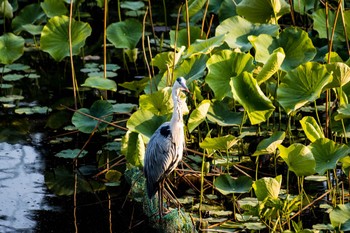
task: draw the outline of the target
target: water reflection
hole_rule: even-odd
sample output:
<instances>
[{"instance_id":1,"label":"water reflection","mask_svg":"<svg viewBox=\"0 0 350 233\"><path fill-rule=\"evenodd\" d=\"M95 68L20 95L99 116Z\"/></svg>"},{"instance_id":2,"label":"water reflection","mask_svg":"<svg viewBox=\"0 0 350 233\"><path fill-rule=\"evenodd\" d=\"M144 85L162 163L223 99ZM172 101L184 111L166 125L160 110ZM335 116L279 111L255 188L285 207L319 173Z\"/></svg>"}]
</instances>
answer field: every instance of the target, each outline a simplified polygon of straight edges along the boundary
<instances>
[{"instance_id":1,"label":"water reflection","mask_svg":"<svg viewBox=\"0 0 350 233\"><path fill-rule=\"evenodd\" d=\"M44 178L43 174L44 162L40 154L31 146L16 144L12 145L4 142L5 143L0 143L0 223L0 232L18 232L29 231L35 227L36 221L31 219L32 211L46 209L47 207L42 200L45 195Z\"/></svg>"}]
</instances>

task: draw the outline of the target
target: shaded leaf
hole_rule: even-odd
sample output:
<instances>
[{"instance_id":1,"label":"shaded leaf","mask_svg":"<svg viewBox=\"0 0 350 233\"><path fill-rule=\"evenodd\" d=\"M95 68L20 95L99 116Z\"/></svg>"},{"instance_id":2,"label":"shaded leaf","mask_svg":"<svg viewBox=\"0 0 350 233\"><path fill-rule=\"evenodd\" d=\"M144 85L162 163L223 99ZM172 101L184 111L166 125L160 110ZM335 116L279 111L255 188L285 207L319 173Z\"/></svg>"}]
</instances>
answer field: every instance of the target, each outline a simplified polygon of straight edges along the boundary
<instances>
[{"instance_id":1,"label":"shaded leaf","mask_svg":"<svg viewBox=\"0 0 350 233\"><path fill-rule=\"evenodd\" d=\"M26 6L21 9L16 17L12 20L12 24L11 25L14 32L14 33L18 34L24 30L27 31L28 26L30 25L34 26L35 23L39 23L40 22L44 19L45 15L45 14L39 4L35 3Z\"/></svg>"},{"instance_id":2,"label":"shaded leaf","mask_svg":"<svg viewBox=\"0 0 350 233\"><path fill-rule=\"evenodd\" d=\"M101 90L105 90L114 91L114 93L117 89L117 86L114 80L98 77L88 77L82 85L83 86L94 88Z\"/></svg>"},{"instance_id":3,"label":"shaded leaf","mask_svg":"<svg viewBox=\"0 0 350 233\"><path fill-rule=\"evenodd\" d=\"M24 42L25 42L23 38L19 36L17 36L11 33L6 33L1 36L0 37L0 63L4 64L8 64L13 63L13 62L21 57L24 51Z\"/></svg>"},{"instance_id":4,"label":"shaded leaf","mask_svg":"<svg viewBox=\"0 0 350 233\"><path fill-rule=\"evenodd\" d=\"M44 2L41 2L40 6L44 11L46 15L50 18L57 16L64 15L68 13L68 11L65 5L63 0L44 0Z\"/></svg>"},{"instance_id":5,"label":"shaded leaf","mask_svg":"<svg viewBox=\"0 0 350 233\"><path fill-rule=\"evenodd\" d=\"M142 25L139 21L132 19L127 19L127 20L115 23L110 24L107 28L107 39L117 48L131 49L130 50L134 49L141 38L142 34Z\"/></svg>"},{"instance_id":6,"label":"shaded leaf","mask_svg":"<svg viewBox=\"0 0 350 233\"><path fill-rule=\"evenodd\" d=\"M227 103L225 103L222 101L215 100L212 104L209 109L207 114L207 118L208 120L221 126L236 126L241 124L243 119L243 112L235 112L230 110Z\"/></svg>"},{"instance_id":7,"label":"shaded leaf","mask_svg":"<svg viewBox=\"0 0 350 233\"><path fill-rule=\"evenodd\" d=\"M62 158L73 159L77 158L81 158L87 155L88 153L88 152L84 150L82 151L79 149L70 150L72 149L65 149L67 150L63 150L55 154L56 157ZM79 156L79 157L76 156L80 155Z\"/></svg>"},{"instance_id":8,"label":"shaded leaf","mask_svg":"<svg viewBox=\"0 0 350 233\"><path fill-rule=\"evenodd\" d=\"M343 119L345 119L350 118L350 104L346 104L348 105L342 105L337 109L337 113L339 114L335 115L334 119L337 121Z\"/></svg>"}]
</instances>

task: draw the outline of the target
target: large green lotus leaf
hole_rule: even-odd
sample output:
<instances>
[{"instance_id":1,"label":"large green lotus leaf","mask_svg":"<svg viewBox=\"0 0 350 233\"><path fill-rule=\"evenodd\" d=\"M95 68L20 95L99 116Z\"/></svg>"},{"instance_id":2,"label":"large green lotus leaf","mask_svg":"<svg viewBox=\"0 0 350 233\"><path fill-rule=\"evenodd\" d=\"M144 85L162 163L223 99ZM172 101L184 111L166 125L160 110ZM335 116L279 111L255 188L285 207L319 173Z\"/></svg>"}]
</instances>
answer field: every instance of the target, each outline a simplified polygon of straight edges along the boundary
<instances>
[{"instance_id":1,"label":"large green lotus leaf","mask_svg":"<svg viewBox=\"0 0 350 233\"><path fill-rule=\"evenodd\" d=\"M223 150L227 150L229 149L239 141L239 139L231 135L227 135L222 137L217 137L213 138L207 137L199 144L201 148L206 149Z\"/></svg>"},{"instance_id":2,"label":"large green lotus leaf","mask_svg":"<svg viewBox=\"0 0 350 233\"><path fill-rule=\"evenodd\" d=\"M78 112L81 112L103 120L109 122L113 119L113 106L107 101L103 100L99 100L94 102L90 108L91 109L83 108L80 109L76 112L75 112L72 118L72 122L78 130L84 133L91 133L96 127L98 123L98 130L102 130L106 128L107 124L91 118L80 113Z\"/></svg>"},{"instance_id":3,"label":"large green lotus leaf","mask_svg":"<svg viewBox=\"0 0 350 233\"><path fill-rule=\"evenodd\" d=\"M158 68L160 71L162 73L168 70L168 68L173 66L174 62L174 52L161 52L163 53L159 53L154 57L153 57L152 61L152 65L158 67Z\"/></svg>"},{"instance_id":4,"label":"large green lotus leaf","mask_svg":"<svg viewBox=\"0 0 350 233\"><path fill-rule=\"evenodd\" d=\"M280 175L274 178L270 177L265 177L255 181L252 186L256 195L258 200L261 201L265 200L267 198L277 199L280 192L282 180L282 176Z\"/></svg>"},{"instance_id":5,"label":"large green lotus leaf","mask_svg":"<svg viewBox=\"0 0 350 233\"><path fill-rule=\"evenodd\" d=\"M318 125L315 119L311 116L304 116L300 121L302 127L308 139L312 142L316 141L318 139L326 137L324 136L322 128Z\"/></svg>"},{"instance_id":6,"label":"large green lotus leaf","mask_svg":"<svg viewBox=\"0 0 350 233\"><path fill-rule=\"evenodd\" d=\"M153 134L159 126L167 120L167 116L166 115L162 115L160 116L155 114L149 110L143 109L139 109L131 115L131 116L127 122L127 127L130 131L134 132L138 132L144 136L144 140L147 144Z\"/></svg>"},{"instance_id":7,"label":"large green lotus leaf","mask_svg":"<svg viewBox=\"0 0 350 233\"><path fill-rule=\"evenodd\" d=\"M215 100L210 107L207 114L207 118L208 120L221 126L237 126L241 124L243 119L243 112L235 112L230 110L228 104L222 101Z\"/></svg>"},{"instance_id":8,"label":"large green lotus leaf","mask_svg":"<svg viewBox=\"0 0 350 233\"><path fill-rule=\"evenodd\" d=\"M69 44L69 17L63 15L61 16L56 16L50 19L43 29L41 36L40 46L43 51L47 52L57 61L61 61L65 57L70 55ZM86 38L90 35L92 30L89 24L79 21L72 19L72 36L71 34L72 42L72 55L76 55L80 53L80 49L84 46Z\"/></svg>"},{"instance_id":9,"label":"large green lotus leaf","mask_svg":"<svg viewBox=\"0 0 350 233\"><path fill-rule=\"evenodd\" d=\"M65 149L55 154L56 157L62 158L73 159L80 158L85 157L88 153L88 152L84 150L82 151L79 149L75 149L73 150L69 149ZM78 156L79 154L79 157Z\"/></svg>"},{"instance_id":10,"label":"large green lotus leaf","mask_svg":"<svg viewBox=\"0 0 350 233\"><path fill-rule=\"evenodd\" d=\"M107 28L107 39L117 48L131 49L130 50L134 49L141 38L142 34L142 25L139 21L132 19L127 19L127 20L120 22L110 24Z\"/></svg>"},{"instance_id":11,"label":"large green lotus leaf","mask_svg":"<svg viewBox=\"0 0 350 233\"><path fill-rule=\"evenodd\" d=\"M222 4L215 4L215 1L210 1L209 5L216 5L212 7L220 6L218 10L217 9L218 13L219 21L221 22L230 17L237 15L236 10L236 6L243 0L234 0L236 1L228 0L224 0L219 2ZM215 9L214 12L216 12Z\"/></svg>"},{"instance_id":12,"label":"large green lotus leaf","mask_svg":"<svg viewBox=\"0 0 350 233\"><path fill-rule=\"evenodd\" d=\"M272 75L276 73L280 68L285 58L285 54L282 48L278 48L272 53L270 57L264 65L258 74L256 78L257 81L259 85L263 83L273 76Z\"/></svg>"},{"instance_id":13,"label":"large green lotus leaf","mask_svg":"<svg viewBox=\"0 0 350 233\"><path fill-rule=\"evenodd\" d=\"M94 88L101 90L107 90L114 91L114 93L117 89L117 86L114 80L98 77L88 77L82 85L83 86Z\"/></svg>"},{"instance_id":14,"label":"large green lotus leaf","mask_svg":"<svg viewBox=\"0 0 350 233\"><path fill-rule=\"evenodd\" d=\"M46 15L50 18L55 17L53 16L58 16L67 14L68 11L65 5L63 0L43 0L45 1L40 3L42 4L40 4Z\"/></svg>"},{"instance_id":15,"label":"large green lotus leaf","mask_svg":"<svg viewBox=\"0 0 350 233\"><path fill-rule=\"evenodd\" d=\"M182 46L188 47L188 33L186 28L185 28L178 31L177 33L177 35L175 30L171 30L169 34L170 34L170 45L173 47L175 47L175 41L176 43L176 48L180 48ZM201 30L199 27L191 26L190 29L190 44L194 43L197 39L205 39L205 35L203 34L202 38L201 35Z\"/></svg>"},{"instance_id":16,"label":"large green lotus leaf","mask_svg":"<svg viewBox=\"0 0 350 233\"><path fill-rule=\"evenodd\" d=\"M327 16L324 8L321 8L313 12L312 16L314 23L314 27L313 27L318 33L320 38L327 38L327 33L326 20L328 17L328 26L329 24L328 31L328 35L332 34L333 27L335 20L335 15L336 15L335 11L329 10ZM335 30L334 33L334 40L339 41L345 41L344 29L343 28L341 17L338 17Z\"/></svg>"},{"instance_id":17,"label":"large green lotus leaf","mask_svg":"<svg viewBox=\"0 0 350 233\"><path fill-rule=\"evenodd\" d=\"M282 0L244 0L236 6L236 10L239 15L244 16L248 20L252 22L259 23L270 23L277 24L278 19L284 15L290 12L290 6L286 1Z\"/></svg>"},{"instance_id":18,"label":"large green lotus leaf","mask_svg":"<svg viewBox=\"0 0 350 233\"><path fill-rule=\"evenodd\" d=\"M140 105L140 109L148 110L152 112L153 114L158 115L165 115L173 112L173 103L171 97L171 89L172 88L168 87L156 92L155 92L151 94L147 94L141 95L139 99Z\"/></svg>"},{"instance_id":19,"label":"large green lotus leaf","mask_svg":"<svg viewBox=\"0 0 350 233\"><path fill-rule=\"evenodd\" d=\"M253 183L251 178L247 176L240 176L236 179L235 179L228 174L223 174L221 175L215 179L214 184L215 188L221 193L224 195L241 193L245 193L249 192L251 188Z\"/></svg>"},{"instance_id":20,"label":"large green lotus leaf","mask_svg":"<svg viewBox=\"0 0 350 233\"><path fill-rule=\"evenodd\" d=\"M121 152L126 158L127 162L133 165L141 168L143 165L144 156L145 152L145 146L142 138L140 134L135 132L128 131L124 137L122 139L122 143Z\"/></svg>"},{"instance_id":21,"label":"large green lotus leaf","mask_svg":"<svg viewBox=\"0 0 350 233\"><path fill-rule=\"evenodd\" d=\"M257 82L253 77L251 73L245 71L238 76L231 79L230 85L232 89L233 98L241 104L244 108L248 115L250 121L253 125L261 123L266 121L270 117L273 112L275 108L270 99L267 98L260 88Z\"/></svg>"},{"instance_id":22,"label":"large green lotus leaf","mask_svg":"<svg viewBox=\"0 0 350 233\"><path fill-rule=\"evenodd\" d=\"M293 144L287 148L281 145L278 146L279 151L280 149L280 154L281 158L285 161L288 166L289 170L294 172L297 176L305 176L312 175L315 173L315 169L316 165L315 159L310 149L306 146L302 144L298 143Z\"/></svg>"},{"instance_id":23,"label":"large green lotus leaf","mask_svg":"<svg viewBox=\"0 0 350 233\"><path fill-rule=\"evenodd\" d=\"M331 83L326 86L326 88L330 88L341 87L349 83L350 79L350 68L346 63L340 62L336 62L334 63L328 64L326 65L327 69L330 73L332 72L333 79Z\"/></svg>"},{"instance_id":24,"label":"large green lotus leaf","mask_svg":"<svg viewBox=\"0 0 350 233\"><path fill-rule=\"evenodd\" d=\"M188 3L188 10L189 18L196 14L200 11L207 1L205 0L189 0ZM183 8L183 15L185 22L186 20L186 10L184 6Z\"/></svg>"},{"instance_id":25,"label":"large green lotus leaf","mask_svg":"<svg viewBox=\"0 0 350 233\"><path fill-rule=\"evenodd\" d=\"M1 36L0 37L0 63L5 64L9 64L21 57L24 51L24 42L25 42L23 38L19 36L17 36L11 33L6 33Z\"/></svg>"},{"instance_id":26,"label":"large green lotus leaf","mask_svg":"<svg viewBox=\"0 0 350 233\"><path fill-rule=\"evenodd\" d=\"M342 169L345 175L349 177L350 171L350 156L347 156L341 159L340 160L342 167Z\"/></svg>"},{"instance_id":27,"label":"large green lotus leaf","mask_svg":"<svg viewBox=\"0 0 350 233\"><path fill-rule=\"evenodd\" d=\"M243 18L239 16L235 16L230 18L229 18L220 23L220 25L216 27L215 36L219 35L226 34L225 41L229 46L231 48L238 48L242 51L248 51L253 47L248 39L248 36L253 35L257 36L261 34L266 34L270 35L274 37L278 35L279 31L279 26L271 24L254 24Z\"/></svg>"},{"instance_id":28,"label":"large green lotus leaf","mask_svg":"<svg viewBox=\"0 0 350 233\"><path fill-rule=\"evenodd\" d=\"M295 68L301 64L311 60L315 57L316 53L316 49L313 45L311 40L308 36L307 32L299 28L295 27L290 27L283 30L277 38L274 38L269 35L264 34L257 36L249 36L248 40L249 39L253 45L256 53L255 58L258 62L265 64L269 59L272 53L279 47L283 48L285 55L285 59L281 66L281 70L288 71Z\"/></svg>"},{"instance_id":29,"label":"large green lotus leaf","mask_svg":"<svg viewBox=\"0 0 350 233\"><path fill-rule=\"evenodd\" d=\"M14 33L18 34L22 31L29 25L38 24L42 22L45 17L45 14L39 4L35 3L26 6L20 10L17 16L12 20L12 24L11 25L14 32Z\"/></svg>"},{"instance_id":30,"label":"large green lotus leaf","mask_svg":"<svg viewBox=\"0 0 350 233\"><path fill-rule=\"evenodd\" d=\"M220 100L226 97L232 98L232 93L231 88L229 84L232 77L235 77L239 75L244 71L250 72L254 70L253 58L250 54L234 52L230 50L220 50L209 58L207 62L208 73L205 80L208 85L214 92L216 99Z\"/></svg>"},{"instance_id":31,"label":"large green lotus leaf","mask_svg":"<svg viewBox=\"0 0 350 233\"><path fill-rule=\"evenodd\" d=\"M215 48L220 46L224 43L225 37L226 36L224 33L223 35L215 36L208 39L202 40L198 39L193 43L192 43L188 49L185 57L189 57L194 55L203 54L209 54Z\"/></svg>"},{"instance_id":32,"label":"large green lotus leaf","mask_svg":"<svg viewBox=\"0 0 350 233\"><path fill-rule=\"evenodd\" d=\"M277 90L277 100L289 115L293 111L295 111L309 102L312 102L319 98L321 93L323 89L327 84L331 82L332 76L327 70L325 66L315 62L308 62L293 70L289 71L283 79L280 85Z\"/></svg>"},{"instance_id":33,"label":"large green lotus leaf","mask_svg":"<svg viewBox=\"0 0 350 233\"><path fill-rule=\"evenodd\" d=\"M347 105L341 105L338 110L337 108L337 112L338 114L333 118L337 121L343 119L350 118L350 104L345 104Z\"/></svg>"},{"instance_id":34,"label":"large green lotus leaf","mask_svg":"<svg viewBox=\"0 0 350 233\"><path fill-rule=\"evenodd\" d=\"M335 207L330 213L329 216L331 223L333 227L342 231L350 231L350 203L345 203L347 204L340 204Z\"/></svg>"},{"instance_id":35,"label":"large green lotus leaf","mask_svg":"<svg viewBox=\"0 0 350 233\"><path fill-rule=\"evenodd\" d=\"M206 119L207 113L209 109L210 105L210 100L203 100L196 108L196 109L192 111L188 120L188 125L187 123L189 133L190 133L201 123Z\"/></svg>"},{"instance_id":36,"label":"large green lotus leaf","mask_svg":"<svg viewBox=\"0 0 350 233\"><path fill-rule=\"evenodd\" d=\"M76 189L77 193L84 192L95 193L95 192L104 190L105 186L99 182L92 180L87 180L82 176L78 174L73 173L71 168L59 167L58 168L54 168L54 170L49 172L45 172L45 183L50 190L57 195L61 196L64 195L73 195ZM78 183L75 186L75 180ZM75 174L77 176L77 180L75 177Z\"/></svg>"},{"instance_id":37,"label":"large green lotus leaf","mask_svg":"<svg viewBox=\"0 0 350 233\"><path fill-rule=\"evenodd\" d=\"M337 143L327 138L320 138L315 141L309 145L309 147L315 159L316 163L316 172L321 175L323 175L327 170L334 169L336 167L338 160L346 156L349 152L349 147L343 144L343 145Z\"/></svg>"},{"instance_id":38,"label":"large green lotus leaf","mask_svg":"<svg viewBox=\"0 0 350 233\"><path fill-rule=\"evenodd\" d=\"M277 146L281 144L283 141L285 137L285 132L281 131L276 131L268 138L262 140L258 145L256 150L253 155L254 156L258 156L264 154L271 154L275 152L277 148Z\"/></svg>"}]
</instances>

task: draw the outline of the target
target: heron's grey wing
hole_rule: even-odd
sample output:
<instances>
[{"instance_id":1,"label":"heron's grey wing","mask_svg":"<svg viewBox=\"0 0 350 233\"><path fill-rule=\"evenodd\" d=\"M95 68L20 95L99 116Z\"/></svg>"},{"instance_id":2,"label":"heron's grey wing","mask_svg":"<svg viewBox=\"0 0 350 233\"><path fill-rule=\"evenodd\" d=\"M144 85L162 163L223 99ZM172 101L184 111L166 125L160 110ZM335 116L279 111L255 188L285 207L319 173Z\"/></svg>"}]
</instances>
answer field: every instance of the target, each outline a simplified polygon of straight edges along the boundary
<instances>
[{"instance_id":1,"label":"heron's grey wing","mask_svg":"<svg viewBox=\"0 0 350 233\"><path fill-rule=\"evenodd\" d=\"M144 171L147 181L147 188L148 196L151 197L158 191L158 183L168 175L177 165L176 143L173 142L170 130L169 122L166 122L159 127L153 135L150 140L147 146L145 157L144 166Z\"/></svg>"}]
</instances>

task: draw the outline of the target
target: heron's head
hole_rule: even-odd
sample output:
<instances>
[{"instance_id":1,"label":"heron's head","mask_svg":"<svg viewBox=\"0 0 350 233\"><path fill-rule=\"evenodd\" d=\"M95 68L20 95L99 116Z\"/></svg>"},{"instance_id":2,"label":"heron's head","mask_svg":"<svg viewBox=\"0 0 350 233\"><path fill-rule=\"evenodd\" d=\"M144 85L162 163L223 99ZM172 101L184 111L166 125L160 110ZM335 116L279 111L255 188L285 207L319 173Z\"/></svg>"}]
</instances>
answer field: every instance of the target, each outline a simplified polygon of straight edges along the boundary
<instances>
[{"instance_id":1,"label":"heron's head","mask_svg":"<svg viewBox=\"0 0 350 233\"><path fill-rule=\"evenodd\" d=\"M177 78L174 84L173 88L176 89L182 90L188 92L190 92L186 85L186 80L182 77L178 77L180 78Z\"/></svg>"}]
</instances>

